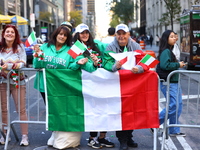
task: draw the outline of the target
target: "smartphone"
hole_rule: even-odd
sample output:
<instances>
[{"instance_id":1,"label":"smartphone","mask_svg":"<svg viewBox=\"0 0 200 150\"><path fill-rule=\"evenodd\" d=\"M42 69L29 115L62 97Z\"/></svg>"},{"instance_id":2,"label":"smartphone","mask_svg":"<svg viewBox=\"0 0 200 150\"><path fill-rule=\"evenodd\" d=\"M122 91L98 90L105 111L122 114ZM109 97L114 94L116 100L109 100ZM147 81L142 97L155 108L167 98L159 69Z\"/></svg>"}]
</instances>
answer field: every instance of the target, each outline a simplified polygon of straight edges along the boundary
<instances>
[{"instance_id":1,"label":"smartphone","mask_svg":"<svg viewBox=\"0 0 200 150\"><path fill-rule=\"evenodd\" d=\"M91 53L87 50L86 49L83 53L83 56L86 57L90 57Z\"/></svg>"}]
</instances>

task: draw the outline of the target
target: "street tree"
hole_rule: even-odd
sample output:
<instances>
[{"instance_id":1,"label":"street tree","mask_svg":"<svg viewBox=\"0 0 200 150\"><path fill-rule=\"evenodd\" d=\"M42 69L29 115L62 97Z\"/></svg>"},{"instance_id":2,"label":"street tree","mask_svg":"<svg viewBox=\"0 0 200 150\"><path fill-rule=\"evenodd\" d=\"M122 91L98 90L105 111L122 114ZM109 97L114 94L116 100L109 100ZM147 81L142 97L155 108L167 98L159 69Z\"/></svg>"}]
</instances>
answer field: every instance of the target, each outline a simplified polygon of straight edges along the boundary
<instances>
[{"instance_id":1,"label":"street tree","mask_svg":"<svg viewBox=\"0 0 200 150\"><path fill-rule=\"evenodd\" d=\"M112 14L113 18L117 19L114 21L119 21L124 23L127 24L132 21L133 21L134 13L134 5L133 1L127 0L111 0L110 4L109 2L110 10L111 12L112 10L113 16Z\"/></svg>"},{"instance_id":2,"label":"street tree","mask_svg":"<svg viewBox=\"0 0 200 150\"><path fill-rule=\"evenodd\" d=\"M163 12L161 19L158 20L161 24L166 26L171 25L172 31L173 29L173 24L175 21L179 21L181 9L180 2L180 0L164 0L166 9L167 10L164 14Z\"/></svg>"},{"instance_id":3,"label":"street tree","mask_svg":"<svg viewBox=\"0 0 200 150\"><path fill-rule=\"evenodd\" d=\"M199 0L195 0L194 3L190 2L194 5L200 4Z\"/></svg>"},{"instance_id":4,"label":"street tree","mask_svg":"<svg viewBox=\"0 0 200 150\"><path fill-rule=\"evenodd\" d=\"M113 15L112 18L112 19L109 25L112 27L115 27L120 23L119 18L117 15Z\"/></svg>"},{"instance_id":5,"label":"street tree","mask_svg":"<svg viewBox=\"0 0 200 150\"><path fill-rule=\"evenodd\" d=\"M80 11L74 10L76 11L72 11L69 13L70 19L71 17L70 21L74 27L81 23L82 23L82 18L81 11Z\"/></svg>"},{"instance_id":6,"label":"street tree","mask_svg":"<svg viewBox=\"0 0 200 150\"><path fill-rule=\"evenodd\" d=\"M47 12L39 12L39 19L44 21L51 22L52 22L51 17L52 19L52 14L51 13L46 11Z\"/></svg>"}]
</instances>

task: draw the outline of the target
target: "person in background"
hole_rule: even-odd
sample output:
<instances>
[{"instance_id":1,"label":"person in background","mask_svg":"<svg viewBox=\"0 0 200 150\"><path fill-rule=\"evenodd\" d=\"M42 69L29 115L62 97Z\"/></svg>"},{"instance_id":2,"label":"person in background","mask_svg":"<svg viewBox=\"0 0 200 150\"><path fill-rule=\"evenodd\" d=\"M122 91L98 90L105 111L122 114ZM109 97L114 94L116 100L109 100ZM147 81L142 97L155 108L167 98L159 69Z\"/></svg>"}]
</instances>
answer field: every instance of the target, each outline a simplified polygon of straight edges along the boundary
<instances>
[{"instance_id":1,"label":"person in background","mask_svg":"<svg viewBox=\"0 0 200 150\"><path fill-rule=\"evenodd\" d=\"M151 48L152 46L153 40L153 36L151 35L149 39L150 43Z\"/></svg>"},{"instance_id":2,"label":"person in background","mask_svg":"<svg viewBox=\"0 0 200 150\"><path fill-rule=\"evenodd\" d=\"M102 42L105 43L110 43L114 40L115 36L115 28L114 27L110 27L108 30L108 36L102 39Z\"/></svg>"},{"instance_id":3,"label":"person in background","mask_svg":"<svg viewBox=\"0 0 200 150\"><path fill-rule=\"evenodd\" d=\"M127 25L123 24L120 24L116 26L116 37L113 42L108 45L106 49L107 52L112 51L116 53L123 53L127 48L128 53L130 51L134 51L139 53L142 55L136 55L136 65L145 55L142 51L140 45L131 39L133 38L130 37L130 33ZM133 130L125 130L123 131L116 131L116 135L120 143L120 146L119 150L127 150L129 146L130 147L138 147L138 144L133 141L132 138L132 134ZM106 70L114 72L121 69L121 65L120 61L110 60L105 57L104 56L103 66ZM137 65L132 68L131 71L134 73L143 73L144 71L149 70L149 67L141 64L142 65Z\"/></svg>"},{"instance_id":4,"label":"person in background","mask_svg":"<svg viewBox=\"0 0 200 150\"><path fill-rule=\"evenodd\" d=\"M172 51L176 57L176 58L179 62L180 58L180 51L179 47L177 43L178 39L178 34L176 33L175 32L176 42L174 45L174 47Z\"/></svg>"},{"instance_id":5,"label":"person in background","mask_svg":"<svg viewBox=\"0 0 200 150\"><path fill-rule=\"evenodd\" d=\"M101 69L102 65L102 54L105 49L104 48L100 42L96 43L94 42L96 42L93 38L90 32L89 27L85 24L81 23L83 24L79 24L76 28L74 38L74 42L76 42L78 40L84 44L87 48L90 54L91 55L88 55L89 60L87 61L94 61L94 65ZM89 140L87 145L92 147L93 148L101 148L102 146L109 147L114 147L114 143L110 142L106 137L106 132L100 132L100 134L98 138L97 139L98 132L90 132L90 135ZM79 57L83 57L83 54L82 56Z\"/></svg>"},{"instance_id":6,"label":"person in background","mask_svg":"<svg viewBox=\"0 0 200 150\"><path fill-rule=\"evenodd\" d=\"M158 33L155 38L156 44L156 46L159 46L160 36L159 38Z\"/></svg>"},{"instance_id":7,"label":"person in background","mask_svg":"<svg viewBox=\"0 0 200 150\"><path fill-rule=\"evenodd\" d=\"M183 61L179 62L178 61L172 51L176 42L176 40L175 33L171 30L166 30L162 35L160 42L158 57L159 63L156 68L156 71L162 80L160 83L160 88L165 97L166 97L167 85L163 83L165 82L169 73L180 68L184 67L185 65ZM177 114L178 119L181 114L182 110L182 92L181 88L178 83L179 74L175 74L170 78L169 97L170 97L169 106L168 118L170 124L176 124L176 112ZM169 131L170 136L186 136L185 133L181 133L180 131L180 127L171 127L170 126ZM159 117L160 124L163 124L165 120L166 108L165 108L160 112ZM178 103L178 107L177 109L177 105Z\"/></svg>"},{"instance_id":8,"label":"person in background","mask_svg":"<svg viewBox=\"0 0 200 150\"><path fill-rule=\"evenodd\" d=\"M2 120L3 124L7 124L8 120L7 119L7 93L7 73L11 70L15 71L13 72L17 74L19 74L17 70L22 68L26 66L26 54L24 46L20 40L20 36L17 29L14 25L6 25L3 30L2 32L1 39L2 39L0 44L1 48L0 49L1 71L1 82L0 86L1 98ZM10 86L10 90L9 92L12 96L14 100L16 109L19 114L20 112L20 120L25 121L27 121L26 106L26 87L23 74L20 74L19 83L17 82L16 78L11 75ZM20 143L20 145L26 146L29 145L28 134L28 124L22 123L24 124L20 124L21 128L22 139ZM3 136L1 136L0 140L0 144L5 144L5 140ZM4 134L6 134L5 125L3 125L3 130Z\"/></svg>"}]
</instances>

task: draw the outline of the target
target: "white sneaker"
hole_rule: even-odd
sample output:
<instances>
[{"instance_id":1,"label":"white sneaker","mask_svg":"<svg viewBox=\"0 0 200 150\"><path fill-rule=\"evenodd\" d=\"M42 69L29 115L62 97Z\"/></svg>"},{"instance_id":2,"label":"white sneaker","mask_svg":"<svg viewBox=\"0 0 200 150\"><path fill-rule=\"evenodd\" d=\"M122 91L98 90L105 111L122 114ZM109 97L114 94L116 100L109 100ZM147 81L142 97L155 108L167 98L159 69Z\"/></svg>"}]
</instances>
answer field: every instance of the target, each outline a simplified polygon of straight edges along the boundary
<instances>
[{"instance_id":1,"label":"white sneaker","mask_svg":"<svg viewBox=\"0 0 200 150\"><path fill-rule=\"evenodd\" d=\"M5 140L3 136L0 138L0 144L3 145L5 144Z\"/></svg>"},{"instance_id":2,"label":"white sneaker","mask_svg":"<svg viewBox=\"0 0 200 150\"><path fill-rule=\"evenodd\" d=\"M20 146L28 146L29 144L28 136L26 135L22 135L22 139L20 143Z\"/></svg>"},{"instance_id":3,"label":"white sneaker","mask_svg":"<svg viewBox=\"0 0 200 150\"><path fill-rule=\"evenodd\" d=\"M3 136L1 136L0 140L0 144L3 145L5 144L5 140ZM9 137L8 141L11 141L11 138Z\"/></svg>"}]
</instances>

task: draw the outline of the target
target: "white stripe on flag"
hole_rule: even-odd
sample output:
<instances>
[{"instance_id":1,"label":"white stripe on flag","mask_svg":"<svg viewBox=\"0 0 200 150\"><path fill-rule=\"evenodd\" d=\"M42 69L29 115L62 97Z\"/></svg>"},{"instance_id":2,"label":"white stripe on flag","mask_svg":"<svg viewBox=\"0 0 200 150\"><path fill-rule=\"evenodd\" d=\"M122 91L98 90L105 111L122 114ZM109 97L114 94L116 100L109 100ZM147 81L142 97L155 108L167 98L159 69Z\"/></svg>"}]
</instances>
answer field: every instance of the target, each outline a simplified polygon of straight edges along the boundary
<instances>
[{"instance_id":1,"label":"white stripe on flag","mask_svg":"<svg viewBox=\"0 0 200 150\"><path fill-rule=\"evenodd\" d=\"M83 52L81 49L74 44L71 49L72 50L78 55Z\"/></svg>"},{"instance_id":2,"label":"white stripe on flag","mask_svg":"<svg viewBox=\"0 0 200 150\"><path fill-rule=\"evenodd\" d=\"M146 65L150 65L155 59L154 57L150 57L145 63Z\"/></svg>"},{"instance_id":3,"label":"white stripe on flag","mask_svg":"<svg viewBox=\"0 0 200 150\"><path fill-rule=\"evenodd\" d=\"M103 69L98 69L98 70L92 73L89 73L85 71L82 71L82 86L84 101L84 103L85 125L89 125L84 127L86 131L96 131L97 127L100 131L111 131L118 130L122 129L121 116L121 98L120 89L119 76L118 72L114 73L111 73ZM111 78L105 82L102 82L102 77ZM87 79L92 77L91 74L92 74L95 79L91 80ZM100 123L103 119L104 124ZM95 96L96 98L94 99L91 97ZM102 90L99 89L104 89Z\"/></svg>"},{"instance_id":4,"label":"white stripe on flag","mask_svg":"<svg viewBox=\"0 0 200 150\"><path fill-rule=\"evenodd\" d=\"M28 38L28 41L31 46L36 40L35 33L33 32L32 31Z\"/></svg>"}]
</instances>

